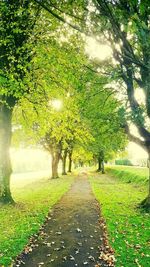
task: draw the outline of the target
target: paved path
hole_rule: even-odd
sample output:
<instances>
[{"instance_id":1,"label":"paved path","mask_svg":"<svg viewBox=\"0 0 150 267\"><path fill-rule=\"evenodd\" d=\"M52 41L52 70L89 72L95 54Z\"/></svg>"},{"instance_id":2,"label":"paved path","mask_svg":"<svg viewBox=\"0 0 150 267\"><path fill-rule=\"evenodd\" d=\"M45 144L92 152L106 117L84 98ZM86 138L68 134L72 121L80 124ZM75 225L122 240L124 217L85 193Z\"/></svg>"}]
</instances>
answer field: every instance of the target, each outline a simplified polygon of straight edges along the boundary
<instances>
[{"instance_id":1,"label":"paved path","mask_svg":"<svg viewBox=\"0 0 150 267\"><path fill-rule=\"evenodd\" d=\"M85 173L81 173L76 179L70 190L64 195L59 203L55 205L53 211L49 214L49 218L42 231L39 236L39 240L33 242L34 246L33 250L28 254L23 256L21 260L25 261L18 266L16 262L13 266L43 267L41 266L50 267L72 267L79 266L77 267L88 266L92 267L96 266L109 266L102 263L98 265L100 252L99 247L102 241L102 230L99 223L100 215L98 203L95 199Z\"/></svg>"}]
</instances>

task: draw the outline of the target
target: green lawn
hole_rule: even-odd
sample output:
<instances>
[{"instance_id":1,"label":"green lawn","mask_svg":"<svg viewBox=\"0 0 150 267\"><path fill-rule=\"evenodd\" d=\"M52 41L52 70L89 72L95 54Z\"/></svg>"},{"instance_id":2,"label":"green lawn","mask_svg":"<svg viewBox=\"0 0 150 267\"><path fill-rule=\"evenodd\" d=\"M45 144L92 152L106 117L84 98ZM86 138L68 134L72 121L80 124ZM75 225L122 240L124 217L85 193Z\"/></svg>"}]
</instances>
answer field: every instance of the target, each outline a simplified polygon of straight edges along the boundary
<instances>
[{"instance_id":1,"label":"green lawn","mask_svg":"<svg viewBox=\"0 0 150 267\"><path fill-rule=\"evenodd\" d=\"M133 182L142 184L146 184L146 183L148 180L148 172L149 172L148 168L144 167L126 166L111 166L107 168L107 170L109 173L114 175L120 179L125 182Z\"/></svg>"},{"instance_id":2,"label":"green lawn","mask_svg":"<svg viewBox=\"0 0 150 267\"><path fill-rule=\"evenodd\" d=\"M44 221L47 214L50 209L61 197L69 188L73 181L73 177L67 176L68 177L52 180L46 178L34 180L32 182L28 180L27 184L21 179L19 184L15 185L15 179L13 179L13 186L12 184L13 191L13 195L17 204L15 207L10 206L0 207L0 266L9 266L14 258L22 251L24 247L28 242L30 236L38 231L41 225ZM20 185L23 181L23 186Z\"/></svg>"},{"instance_id":3,"label":"green lawn","mask_svg":"<svg viewBox=\"0 0 150 267\"><path fill-rule=\"evenodd\" d=\"M120 180L109 176L108 175L90 174L90 182L92 186L93 191L97 199L101 204L103 217L106 219L106 223L108 231L110 244L115 250L115 255L117 260L116 267L132 267L136 266L141 267L150 267L150 215L146 213L142 213L138 208L137 210L137 204L141 202L146 196L147 187L142 182L137 184L128 183L124 183ZM132 169L130 177L132 176Z\"/></svg>"}]
</instances>

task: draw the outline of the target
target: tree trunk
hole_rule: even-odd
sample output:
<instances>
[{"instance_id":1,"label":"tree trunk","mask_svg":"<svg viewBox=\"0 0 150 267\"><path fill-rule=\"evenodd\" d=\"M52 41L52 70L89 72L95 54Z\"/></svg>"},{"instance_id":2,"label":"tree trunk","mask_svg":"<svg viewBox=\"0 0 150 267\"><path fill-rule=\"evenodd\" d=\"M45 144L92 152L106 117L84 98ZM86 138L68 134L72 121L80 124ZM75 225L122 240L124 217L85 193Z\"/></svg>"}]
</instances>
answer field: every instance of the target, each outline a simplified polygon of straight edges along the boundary
<instances>
[{"instance_id":1,"label":"tree trunk","mask_svg":"<svg viewBox=\"0 0 150 267\"><path fill-rule=\"evenodd\" d=\"M148 184L149 182L148 187L148 194L146 198L141 202L141 206L147 210L148 211L150 211L150 152L149 154L148 163L149 173L149 177Z\"/></svg>"},{"instance_id":2,"label":"tree trunk","mask_svg":"<svg viewBox=\"0 0 150 267\"><path fill-rule=\"evenodd\" d=\"M52 156L52 179L54 179L59 178L58 173L58 166L59 160L54 156Z\"/></svg>"},{"instance_id":3,"label":"tree trunk","mask_svg":"<svg viewBox=\"0 0 150 267\"><path fill-rule=\"evenodd\" d=\"M66 169L66 165L67 153L67 148L66 150L65 148L64 153L62 157L62 175L67 175Z\"/></svg>"},{"instance_id":4,"label":"tree trunk","mask_svg":"<svg viewBox=\"0 0 150 267\"><path fill-rule=\"evenodd\" d=\"M9 151L11 143L12 131L12 123L11 125L12 117L12 113L13 109L6 105L2 104L2 106L0 108L0 202L3 203L7 204L8 203L14 203L14 201L11 195L10 186L10 178L12 171L10 156Z\"/></svg>"},{"instance_id":5,"label":"tree trunk","mask_svg":"<svg viewBox=\"0 0 150 267\"><path fill-rule=\"evenodd\" d=\"M70 151L69 154L69 161L68 172L70 172L71 174L72 170L72 151Z\"/></svg>"},{"instance_id":6,"label":"tree trunk","mask_svg":"<svg viewBox=\"0 0 150 267\"><path fill-rule=\"evenodd\" d=\"M103 175L105 173L104 168L104 151L100 151L99 153L98 160L98 167L97 172L102 172Z\"/></svg>"},{"instance_id":7,"label":"tree trunk","mask_svg":"<svg viewBox=\"0 0 150 267\"><path fill-rule=\"evenodd\" d=\"M79 166L82 167L84 166L83 160L82 162L81 159L79 162Z\"/></svg>"},{"instance_id":8,"label":"tree trunk","mask_svg":"<svg viewBox=\"0 0 150 267\"><path fill-rule=\"evenodd\" d=\"M101 167L102 161L100 157L98 157L98 167L97 172L100 172L102 169L102 165Z\"/></svg>"},{"instance_id":9,"label":"tree trunk","mask_svg":"<svg viewBox=\"0 0 150 267\"><path fill-rule=\"evenodd\" d=\"M105 173L104 164L104 159L101 164L101 169L103 175Z\"/></svg>"},{"instance_id":10,"label":"tree trunk","mask_svg":"<svg viewBox=\"0 0 150 267\"><path fill-rule=\"evenodd\" d=\"M56 155L52 155L52 179L54 179L59 178L58 173L58 165L59 161L57 156Z\"/></svg>"}]
</instances>

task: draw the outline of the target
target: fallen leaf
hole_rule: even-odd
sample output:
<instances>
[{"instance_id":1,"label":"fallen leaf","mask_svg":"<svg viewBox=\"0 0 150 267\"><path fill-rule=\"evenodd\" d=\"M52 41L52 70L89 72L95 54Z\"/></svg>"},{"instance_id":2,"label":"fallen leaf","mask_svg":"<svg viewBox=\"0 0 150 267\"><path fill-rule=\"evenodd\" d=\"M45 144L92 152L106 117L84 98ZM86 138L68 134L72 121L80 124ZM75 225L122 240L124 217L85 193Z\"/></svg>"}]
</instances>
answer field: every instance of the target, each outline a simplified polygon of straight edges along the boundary
<instances>
[{"instance_id":1,"label":"fallen leaf","mask_svg":"<svg viewBox=\"0 0 150 267\"><path fill-rule=\"evenodd\" d=\"M77 228L76 230L77 232L81 232L83 231L79 228Z\"/></svg>"}]
</instances>

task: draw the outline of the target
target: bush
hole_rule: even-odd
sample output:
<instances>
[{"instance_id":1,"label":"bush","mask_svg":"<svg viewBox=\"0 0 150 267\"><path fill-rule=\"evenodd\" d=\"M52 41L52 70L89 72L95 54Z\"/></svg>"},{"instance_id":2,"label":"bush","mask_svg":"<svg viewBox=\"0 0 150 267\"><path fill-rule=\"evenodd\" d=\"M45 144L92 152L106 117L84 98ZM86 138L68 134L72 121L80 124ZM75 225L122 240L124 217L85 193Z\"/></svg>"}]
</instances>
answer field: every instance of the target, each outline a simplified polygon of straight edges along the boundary
<instances>
[{"instance_id":1,"label":"bush","mask_svg":"<svg viewBox=\"0 0 150 267\"><path fill-rule=\"evenodd\" d=\"M133 165L129 159L117 159L119 160L115 160L115 165L119 165L132 166Z\"/></svg>"}]
</instances>

